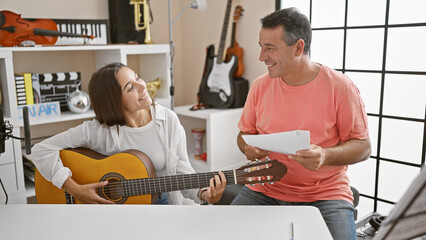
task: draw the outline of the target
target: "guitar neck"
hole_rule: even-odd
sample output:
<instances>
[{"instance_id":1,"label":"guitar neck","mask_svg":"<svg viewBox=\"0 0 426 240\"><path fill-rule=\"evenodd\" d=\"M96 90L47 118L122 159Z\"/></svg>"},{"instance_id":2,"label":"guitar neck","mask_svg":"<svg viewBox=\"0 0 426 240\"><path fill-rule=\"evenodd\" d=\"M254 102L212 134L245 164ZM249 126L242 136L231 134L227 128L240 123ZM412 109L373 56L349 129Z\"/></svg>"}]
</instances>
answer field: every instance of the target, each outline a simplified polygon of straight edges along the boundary
<instances>
[{"instance_id":1,"label":"guitar neck","mask_svg":"<svg viewBox=\"0 0 426 240\"><path fill-rule=\"evenodd\" d=\"M235 41L236 37L236 21L234 21L233 24L232 32L231 43L231 48L235 46L236 40Z\"/></svg>"},{"instance_id":2,"label":"guitar neck","mask_svg":"<svg viewBox=\"0 0 426 240\"><path fill-rule=\"evenodd\" d=\"M207 172L203 173L199 173L180 175L157 177L153 178L149 178L133 179L123 181L123 195L128 197L142 195L183 190L201 188L209 186L209 181L213 176L218 174L218 172ZM227 185L235 184L235 178L234 176L235 170L229 170L227 171L222 171L225 176L227 181Z\"/></svg>"},{"instance_id":3,"label":"guitar neck","mask_svg":"<svg viewBox=\"0 0 426 240\"><path fill-rule=\"evenodd\" d=\"M226 10L225 15L220 41L219 47L217 60L217 64L221 64L223 60L223 56L225 43L228 26L229 18L232 2L232 0L228 0L227 2L227 6Z\"/></svg>"}]
</instances>

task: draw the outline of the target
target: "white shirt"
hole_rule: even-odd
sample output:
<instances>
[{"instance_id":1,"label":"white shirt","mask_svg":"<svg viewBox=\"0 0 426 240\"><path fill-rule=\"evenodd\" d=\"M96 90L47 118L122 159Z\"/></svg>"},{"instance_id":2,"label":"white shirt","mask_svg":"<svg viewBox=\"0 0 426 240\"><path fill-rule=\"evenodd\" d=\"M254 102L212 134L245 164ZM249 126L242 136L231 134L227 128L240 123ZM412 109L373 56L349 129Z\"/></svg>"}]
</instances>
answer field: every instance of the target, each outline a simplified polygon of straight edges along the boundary
<instances>
[{"instance_id":1,"label":"white shirt","mask_svg":"<svg viewBox=\"0 0 426 240\"><path fill-rule=\"evenodd\" d=\"M120 126L119 135L120 141L127 141L128 143L129 149L141 149L149 158L154 166L155 171L157 176L167 176L166 167L166 158L165 154L160 137L156 130L154 124L154 120L144 126L135 128L135 127ZM122 138L121 136L126 136Z\"/></svg>"},{"instance_id":2,"label":"white shirt","mask_svg":"<svg viewBox=\"0 0 426 240\"><path fill-rule=\"evenodd\" d=\"M66 179L71 175L70 169L63 166L59 156L59 151L63 149L70 148L84 147L105 155L112 155L128 149L134 149L144 151L143 146L131 139L126 130L129 127L118 126L106 127L95 120L85 122L78 126L56 135L37 144L32 149L32 154L29 156L34 163L40 173L49 181L59 188L61 188ZM155 107L151 105L151 113L153 117L153 123L155 131L157 132L165 155L165 175L188 174L195 173L189 161L187 153L185 132L176 114L172 111L156 103ZM197 196L198 189L193 189L166 193L170 204L183 204L183 196L192 199L197 203L201 202Z\"/></svg>"}]
</instances>

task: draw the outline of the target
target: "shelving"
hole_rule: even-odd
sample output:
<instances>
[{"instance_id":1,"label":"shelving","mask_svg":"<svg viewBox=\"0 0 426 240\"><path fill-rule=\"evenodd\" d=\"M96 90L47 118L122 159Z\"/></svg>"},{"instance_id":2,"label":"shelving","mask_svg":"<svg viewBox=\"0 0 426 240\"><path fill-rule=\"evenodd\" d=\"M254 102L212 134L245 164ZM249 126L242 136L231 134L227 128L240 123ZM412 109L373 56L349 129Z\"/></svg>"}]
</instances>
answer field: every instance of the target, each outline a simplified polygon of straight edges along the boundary
<instances>
[{"instance_id":1,"label":"shelving","mask_svg":"<svg viewBox=\"0 0 426 240\"><path fill-rule=\"evenodd\" d=\"M14 73L22 72L43 73L72 72L70 71L81 72L82 91L87 91L89 80L92 73L101 67L112 62L121 62L136 71L146 81L151 81L157 78L161 79L161 87L157 92L156 101L169 108L172 101L169 94L170 83L169 60L169 44L144 44L142 45L97 45L33 47L22 47L0 48L0 83L2 99L2 108L4 116L14 127L13 135L20 136L24 122L19 117L17 106ZM17 140L6 140L6 152L0 155L0 177L8 187L9 203L25 203L27 197L23 172L21 142ZM67 123L71 128L80 122L95 117L93 110L82 114L78 114L70 112L62 112L60 118L47 118L31 121L30 125L40 128L47 128L45 132L52 135L61 131ZM0 190L0 205L4 198L3 192ZM43 132L37 129L36 133ZM7 163L2 160L7 159Z\"/></svg>"},{"instance_id":2,"label":"shelving","mask_svg":"<svg viewBox=\"0 0 426 240\"><path fill-rule=\"evenodd\" d=\"M193 111L189 110L191 106L190 105L175 107L174 110L178 116L186 132L188 156L192 165L197 172L201 172L221 170L228 170L237 168L243 165L247 162L245 157L240 151L237 145L237 136L239 132L237 125L242 112L242 108L230 109L209 109ZM191 133L192 128L206 128L206 134L204 138L204 148L207 153L207 161L194 159L195 146Z\"/></svg>"},{"instance_id":3,"label":"shelving","mask_svg":"<svg viewBox=\"0 0 426 240\"><path fill-rule=\"evenodd\" d=\"M146 81L151 81L157 78L161 78L161 86L157 93L156 100L164 106L170 107L170 101L169 88L170 86L168 62L169 46L165 44L155 44L151 45L111 45L89 46L62 46L40 47L28 47L0 48L0 67L1 73L0 77L4 99L3 107L4 115L12 119L11 123L15 126L22 126L22 121L17 120L15 85L13 80L15 72L33 72L37 73L50 72L67 72L74 71L81 72L82 88L87 91L88 82L92 73L97 69L111 62L121 62L127 65L134 70ZM64 118L79 118L71 115L64 114ZM49 122L40 122L36 124L43 124ZM88 118L82 114L82 118Z\"/></svg>"}]
</instances>

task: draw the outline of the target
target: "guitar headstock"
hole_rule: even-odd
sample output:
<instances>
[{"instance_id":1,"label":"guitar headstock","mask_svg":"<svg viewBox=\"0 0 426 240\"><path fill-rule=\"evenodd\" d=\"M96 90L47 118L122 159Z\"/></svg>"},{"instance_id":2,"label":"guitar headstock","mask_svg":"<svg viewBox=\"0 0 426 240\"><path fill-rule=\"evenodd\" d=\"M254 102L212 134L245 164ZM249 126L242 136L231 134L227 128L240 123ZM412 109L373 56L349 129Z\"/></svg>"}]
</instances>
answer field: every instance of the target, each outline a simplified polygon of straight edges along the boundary
<instances>
[{"instance_id":1,"label":"guitar headstock","mask_svg":"<svg viewBox=\"0 0 426 240\"><path fill-rule=\"evenodd\" d=\"M287 167L276 159L272 160L266 157L265 161L258 161L252 162L239 168L235 170L236 174L237 183L242 184L255 184L272 183L278 181L285 175L287 171Z\"/></svg>"},{"instance_id":2,"label":"guitar headstock","mask_svg":"<svg viewBox=\"0 0 426 240\"><path fill-rule=\"evenodd\" d=\"M243 6L237 5L239 6L236 6L234 13L234 17L233 19L235 22L239 20L237 19L241 18L239 17L242 16L242 12L245 10L241 7Z\"/></svg>"}]
</instances>

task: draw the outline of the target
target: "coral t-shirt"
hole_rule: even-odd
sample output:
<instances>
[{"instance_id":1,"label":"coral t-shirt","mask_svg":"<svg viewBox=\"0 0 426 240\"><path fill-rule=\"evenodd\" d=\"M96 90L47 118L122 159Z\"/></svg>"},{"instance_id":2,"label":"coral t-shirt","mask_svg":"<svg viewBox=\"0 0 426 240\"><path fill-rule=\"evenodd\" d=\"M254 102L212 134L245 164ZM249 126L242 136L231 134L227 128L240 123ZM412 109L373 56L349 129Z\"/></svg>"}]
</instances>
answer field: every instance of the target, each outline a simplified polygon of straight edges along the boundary
<instances>
[{"instance_id":1,"label":"coral t-shirt","mask_svg":"<svg viewBox=\"0 0 426 240\"><path fill-rule=\"evenodd\" d=\"M255 134L266 134L297 130L310 130L310 142L324 148L332 147L352 139L367 139L369 135L368 130L367 117L364 104L360 96L359 91L352 81L345 75L325 66L321 66L319 73L314 80L305 85L299 86L289 86L280 78L270 78L268 74L264 74L255 80L249 92L239 124L240 131ZM296 202L310 202L320 200L345 200L352 203L353 199L348 178L346 174L347 166L322 166L316 171L309 170L293 160L289 159L287 155L271 152L270 159L276 159L286 165L288 169L286 174L278 183L261 185L247 186L252 190L261 192L273 198L285 201Z\"/></svg>"}]
</instances>

